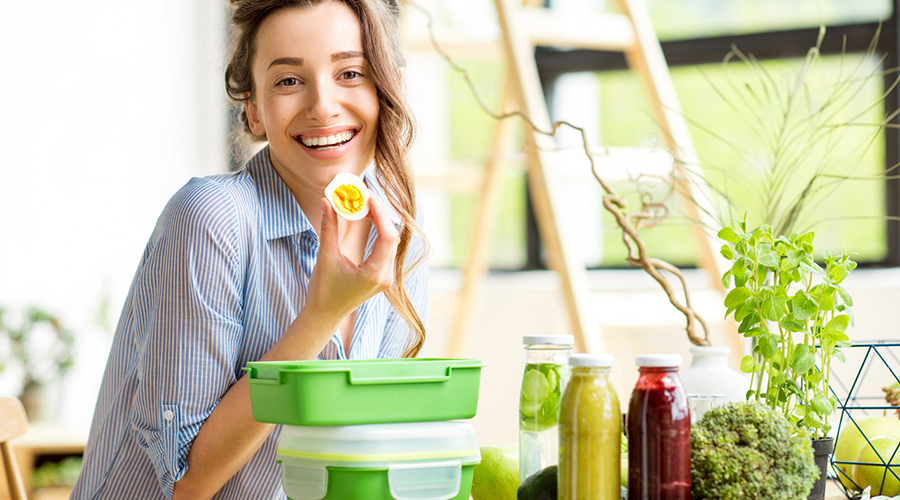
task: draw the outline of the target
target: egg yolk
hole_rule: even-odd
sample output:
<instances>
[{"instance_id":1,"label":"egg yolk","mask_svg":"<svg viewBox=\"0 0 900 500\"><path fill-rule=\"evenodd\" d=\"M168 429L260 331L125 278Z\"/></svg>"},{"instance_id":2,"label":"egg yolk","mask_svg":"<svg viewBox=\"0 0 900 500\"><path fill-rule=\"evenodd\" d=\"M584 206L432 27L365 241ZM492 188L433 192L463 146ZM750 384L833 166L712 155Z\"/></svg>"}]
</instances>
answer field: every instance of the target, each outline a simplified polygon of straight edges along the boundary
<instances>
[{"instance_id":1,"label":"egg yolk","mask_svg":"<svg viewBox=\"0 0 900 500\"><path fill-rule=\"evenodd\" d=\"M344 184L335 189L333 196L333 200L336 207L343 212L349 214L356 214L362 210L364 203L364 199L360 190L355 186L348 184Z\"/></svg>"}]
</instances>

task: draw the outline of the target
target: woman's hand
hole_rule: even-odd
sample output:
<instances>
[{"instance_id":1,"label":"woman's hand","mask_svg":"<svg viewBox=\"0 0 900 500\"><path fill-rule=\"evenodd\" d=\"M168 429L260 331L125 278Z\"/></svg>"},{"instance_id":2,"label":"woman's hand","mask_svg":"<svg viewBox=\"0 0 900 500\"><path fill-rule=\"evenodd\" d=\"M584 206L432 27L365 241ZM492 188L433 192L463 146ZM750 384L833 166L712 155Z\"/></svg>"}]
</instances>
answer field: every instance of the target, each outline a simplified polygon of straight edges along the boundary
<instances>
[{"instance_id":1,"label":"woman's hand","mask_svg":"<svg viewBox=\"0 0 900 500\"><path fill-rule=\"evenodd\" d=\"M307 299L304 309L330 317L330 319L340 321L367 300L390 287L393 281L394 264L399 238L399 234L389 217L386 210L375 197L369 198L370 210L366 217L372 220L378 233L371 255L358 265L340 251L338 224L338 216L326 199L321 200L323 214L319 238L319 249L316 264L309 282Z\"/></svg>"}]
</instances>

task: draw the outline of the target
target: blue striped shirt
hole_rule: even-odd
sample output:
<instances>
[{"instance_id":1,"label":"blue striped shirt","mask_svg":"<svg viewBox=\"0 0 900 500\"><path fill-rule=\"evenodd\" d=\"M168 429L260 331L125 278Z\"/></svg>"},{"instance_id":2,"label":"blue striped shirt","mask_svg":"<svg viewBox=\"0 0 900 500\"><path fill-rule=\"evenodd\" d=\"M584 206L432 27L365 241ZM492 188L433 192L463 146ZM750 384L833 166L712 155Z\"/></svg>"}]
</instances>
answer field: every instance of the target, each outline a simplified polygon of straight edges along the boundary
<instances>
[{"instance_id":1,"label":"blue striped shirt","mask_svg":"<svg viewBox=\"0 0 900 500\"><path fill-rule=\"evenodd\" d=\"M167 204L147 245L126 300L109 355L84 456L84 466L71 498L75 500L163 499L172 497L173 485L187 471L187 455L201 425L233 383L242 375L247 362L259 359L283 334L302 308L318 250L317 234L272 166L265 148L238 173L191 179ZM403 318L391 307L382 293L359 306L348 356L337 332L317 359L401 358L412 333ZM258 452L214 497L218 500L285 499L274 454L281 428L277 426ZM419 265L405 281L409 296L424 322L427 311L427 265ZM394 223L400 224L371 168L364 174L367 184L388 210ZM364 254L369 256L377 233L373 225ZM422 248L421 241L410 245L412 257Z\"/></svg>"}]
</instances>

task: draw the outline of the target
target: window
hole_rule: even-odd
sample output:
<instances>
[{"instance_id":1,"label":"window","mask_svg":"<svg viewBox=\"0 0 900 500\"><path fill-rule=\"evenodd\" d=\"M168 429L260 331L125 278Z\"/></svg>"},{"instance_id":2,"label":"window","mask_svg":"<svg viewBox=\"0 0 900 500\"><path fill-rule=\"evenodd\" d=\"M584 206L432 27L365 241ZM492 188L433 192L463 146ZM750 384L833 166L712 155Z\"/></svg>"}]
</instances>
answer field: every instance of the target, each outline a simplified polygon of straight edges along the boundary
<instances>
[{"instance_id":1,"label":"window","mask_svg":"<svg viewBox=\"0 0 900 500\"><path fill-rule=\"evenodd\" d=\"M765 147L748 134L748 126L716 94L704 75L718 88L722 88L726 77L739 83L753 77L742 64L721 65L732 44L762 60L762 67L777 77L798 67L809 48L815 44L820 19L828 24L819 71L831 75L858 62L872 72L896 66L898 42L892 16L878 39L878 55L888 54L881 68L876 60L861 60L878 27L878 20L889 16L894 7L885 0L859 2L819 1L813 9L810 2L690 1L659 0L648 2L685 116L689 119L694 143L703 166L719 163L725 170L736 161L753 161L736 155L726 145L726 141L740 144L742 148L762 154ZM571 93L566 78L574 74L592 77L600 98L597 141L609 146L639 146L654 143L654 124L646 105L646 94L633 72L623 71L626 62L620 54L581 50L562 51L548 48L538 48L537 59L554 119L585 121L583 108L558 106L558 93ZM815 215L800 222L797 229L813 228L817 233L817 245L839 253L845 244L863 265L900 265L900 233L895 222L886 220L884 215L897 216L898 184L894 179L843 182L839 195L830 197L816 209ZM675 216L662 225L641 233L652 254L682 266L695 264L696 249L688 222L676 215L681 211L674 206ZM855 151L858 162L838 170L858 176L874 176L898 162L898 143L896 130L880 134L868 149ZM611 217L604 213L600 266L623 267L625 249ZM846 112L860 113L894 82L896 73L868 82ZM888 109L898 109L896 93L891 93L883 104L869 110L861 121L877 124ZM851 130L832 154L849 156L862 140ZM841 58L843 36L847 37L847 54ZM528 239L540 241L537 232L528 232ZM565 114L573 108L580 115L576 119ZM628 185L614 188L621 193L629 191ZM797 168L814 168L812 160ZM716 174L708 168L703 172L710 177ZM699 124L716 134L705 133Z\"/></svg>"}]
</instances>

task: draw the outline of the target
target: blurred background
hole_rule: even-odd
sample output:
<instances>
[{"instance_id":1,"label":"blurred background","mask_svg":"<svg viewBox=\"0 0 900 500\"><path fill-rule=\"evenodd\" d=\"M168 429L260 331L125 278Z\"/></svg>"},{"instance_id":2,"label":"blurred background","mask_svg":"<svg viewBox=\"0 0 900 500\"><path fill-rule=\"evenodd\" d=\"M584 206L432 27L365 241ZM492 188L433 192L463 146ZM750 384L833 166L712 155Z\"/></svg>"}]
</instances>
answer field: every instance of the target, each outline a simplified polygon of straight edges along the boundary
<instances>
[{"instance_id":1,"label":"blurred background","mask_svg":"<svg viewBox=\"0 0 900 500\"><path fill-rule=\"evenodd\" d=\"M76 2L8 2L0 16L0 94L6 95L6 118L0 126L0 334L0 392L30 400L32 427L40 431L34 465L59 462L76 451L86 436L116 322L144 246L167 199L191 177L231 171L241 164L229 141L235 114L225 95L223 83L228 10L223 0L92 0ZM899 40L895 0L646 0L702 164L711 179L742 166L751 170L768 149L735 105L746 101L723 91L760 74L746 65L721 63L733 45L758 58L762 69L776 81L798 68L823 24L827 29L815 83L826 85L857 67L866 75L841 112L874 124L898 108L896 92L887 93L897 74L880 72L897 67ZM407 89L420 125L413 160L421 179L422 207L432 245L432 300L424 356L446 356L477 206L478 172L487 157L495 121L482 111L463 78L429 46L426 15L406 4L402 23L408 60ZM514 444L517 437L516 408L523 364L522 335L571 333L556 275L548 270L527 191L521 123L517 123L502 157L503 187L489 249L489 268L461 354L485 361L476 430L484 444ZM845 135L828 155L843 159L842 175L868 178L836 185L800 225L817 232L817 247L856 252L860 267L846 283L855 300L854 340L900 339L900 229L890 218L900 214L900 183L881 174L900 160L900 135L869 128L867 136ZM601 205L601 193L584 158L562 183L568 194L563 210L589 275L589 307L606 350L617 356L612 380L625 401L636 378L635 354L673 351L691 361L682 319L650 277L627 266L620 231ZM551 116L583 126L595 145L650 147L660 142L644 88L619 54L538 48L536 58ZM466 69L483 101L498 110L506 69L492 0L419 0L417 4L433 16L435 35L455 62ZM696 310L709 321L713 343L729 346L721 295L705 272L696 268L699 250L676 200L669 221L643 233L650 253L685 268ZM636 200L642 188L664 197L666 189L611 173L618 190ZM553 8L615 11L614 1L557 0ZM730 195L739 200L752 189L734 176ZM55 477L77 474L77 463L69 462L46 474ZM575 134L560 134L560 148L577 146ZM882 30L873 53L865 53L880 26ZM851 379L859 364L846 368Z\"/></svg>"}]
</instances>

